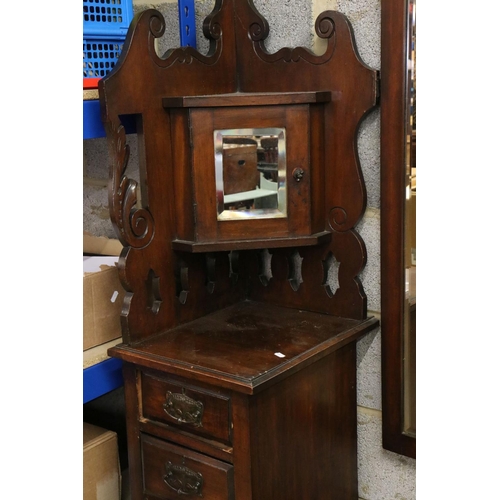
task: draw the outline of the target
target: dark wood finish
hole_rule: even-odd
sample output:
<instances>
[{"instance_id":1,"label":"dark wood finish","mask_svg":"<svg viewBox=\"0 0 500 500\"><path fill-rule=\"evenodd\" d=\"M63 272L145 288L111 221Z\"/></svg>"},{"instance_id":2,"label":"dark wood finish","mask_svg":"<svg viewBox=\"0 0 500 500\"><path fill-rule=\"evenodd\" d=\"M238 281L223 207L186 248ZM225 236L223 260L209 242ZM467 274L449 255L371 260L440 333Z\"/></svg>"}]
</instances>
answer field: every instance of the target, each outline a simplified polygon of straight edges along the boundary
<instances>
[{"instance_id":1,"label":"dark wood finish","mask_svg":"<svg viewBox=\"0 0 500 500\"><path fill-rule=\"evenodd\" d=\"M388 450L415 458L416 454L416 439L403 433L404 425L403 411L404 407L403 393L404 381L403 361L404 303L405 288L404 263L404 216L406 124L406 109L407 105L406 86L407 73L406 54L408 40L407 27L407 0L382 0L382 22L381 103L381 271L382 379L383 445Z\"/></svg>"},{"instance_id":2,"label":"dark wood finish","mask_svg":"<svg viewBox=\"0 0 500 500\"><path fill-rule=\"evenodd\" d=\"M249 394L254 394L280 379L289 375L346 344L355 341L377 326L378 320L371 318L364 320L353 320L289 308L276 307L265 303L245 301L196 320L134 345L118 345L109 352L127 362L136 362L145 367L158 370L167 369L169 373L203 383L216 384L221 387ZM280 357L275 354L280 352L284 357Z\"/></svg>"},{"instance_id":3,"label":"dark wood finish","mask_svg":"<svg viewBox=\"0 0 500 500\"><path fill-rule=\"evenodd\" d=\"M188 108L211 107L219 107L230 106L228 107L278 105L323 103L331 101L331 92L313 92L269 93L243 93L219 94L207 96L192 96L164 97L162 101L165 108L170 108L181 107Z\"/></svg>"},{"instance_id":4,"label":"dark wood finish","mask_svg":"<svg viewBox=\"0 0 500 500\"><path fill-rule=\"evenodd\" d=\"M334 233L332 237L335 243L310 248L306 253L306 248L298 248L298 253L302 259L301 268L303 282L295 289L290 286L290 263L293 250L287 249L278 249L272 250L271 268L273 278L265 284L260 280L258 270L260 265L257 256L249 254L247 266L253 270L250 275L249 297L256 300L261 300L278 305L301 308L322 313L328 313L337 308L342 311L343 316L354 318L366 318L366 296L358 279L351 278L358 275L364 267L366 262L366 249L360 237L354 230L342 233ZM338 271L339 287L332 297L326 288L325 271L327 267L326 262L332 257L340 264ZM362 252L357 251L362 248Z\"/></svg>"},{"instance_id":5,"label":"dark wood finish","mask_svg":"<svg viewBox=\"0 0 500 500\"><path fill-rule=\"evenodd\" d=\"M233 447L218 441L211 440L199 435L187 432L178 428L157 422L150 421L134 415L134 418L139 419L139 429L141 433L155 436L166 441L174 442L178 445L191 449L195 449L199 452L230 464L233 464Z\"/></svg>"},{"instance_id":6,"label":"dark wood finish","mask_svg":"<svg viewBox=\"0 0 500 500\"><path fill-rule=\"evenodd\" d=\"M358 498L357 471L356 394L356 344L350 344L267 389L250 401L250 429L252 452L252 487L254 498L298 500L309 499Z\"/></svg>"},{"instance_id":7,"label":"dark wood finish","mask_svg":"<svg viewBox=\"0 0 500 500\"><path fill-rule=\"evenodd\" d=\"M143 458L144 494L167 500L176 500L185 496L201 497L207 500L234 500L233 473L233 467L228 464L147 435L141 435L141 449ZM199 475L197 488L193 488L193 481L186 478L187 474ZM170 470L170 478L164 478ZM183 469L175 471L175 467Z\"/></svg>"},{"instance_id":8,"label":"dark wood finish","mask_svg":"<svg viewBox=\"0 0 500 500\"><path fill-rule=\"evenodd\" d=\"M112 222L124 247L118 266L122 283L127 292L122 311L123 344L110 348L109 355L124 360L132 499L159 500L201 495L205 498L248 500L357 499L356 398L356 341L378 325L378 320L367 317L365 293L358 277L366 262L366 247L354 227L365 211L366 193L357 155L358 124L377 103L378 74L360 61L349 22L341 13L327 11L319 16L315 31L327 41L325 53L317 55L303 48L283 49L270 55L263 46L269 27L250 0L218 0L203 26L211 45L207 56L187 47L168 51L162 58L155 53L154 42L165 30L164 18L155 10L147 10L134 17L119 61L112 72L99 83L102 117L107 133L110 156L109 204ZM224 221L217 220L214 130L277 128L286 129L287 217ZM137 124L140 168L140 184L127 176L128 148L121 118L133 114ZM337 273L339 288L332 291L327 279L330 271ZM271 248L270 271L266 266L263 252Z\"/></svg>"},{"instance_id":9,"label":"dark wood finish","mask_svg":"<svg viewBox=\"0 0 500 500\"><path fill-rule=\"evenodd\" d=\"M257 169L257 148L256 144L245 144L229 149L223 151L223 163L224 167L223 171L224 191L225 194L230 194L253 190L259 184L259 173Z\"/></svg>"},{"instance_id":10,"label":"dark wood finish","mask_svg":"<svg viewBox=\"0 0 500 500\"><path fill-rule=\"evenodd\" d=\"M140 439L139 422L137 417L139 414L139 396L140 386L137 380L138 375L134 366L124 363L123 368L124 388L126 411L126 417L128 464L131 497L135 500L141 498L142 494L142 469L140 445Z\"/></svg>"},{"instance_id":11,"label":"dark wood finish","mask_svg":"<svg viewBox=\"0 0 500 500\"><path fill-rule=\"evenodd\" d=\"M310 192L310 175L305 175L301 182L294 181L293 172L296 168L303 168L309 173L309 156L311 128L308 105L294 105L292 106L264 106L217 108L203 108L190 110L191 136L193 147L193 167L194 197L196 201L196 242L228 241L245 239L262 238L271 239L311 235ZM286 128L287 140L287 151L286 155L287 169L286 181L288 204L287 218L278 218L220 221L215 218L217 213L215 189L214 147L213 134L214 130L244 128L273 128L271 127Z\"/></svg>"},{"instance_id":12,"label":"dark wood finish","mask_svg":"<svg viewBox=\"0 0 500 500\"><path fill-rule=\"evenodd\" d=\"M296 247L309 246L313 246L331 241L332 233L328 231L323 232L306 236L289 237L281 239L277 238L270 239L268 238L248 240L214 241L216 242L199 242L176 240L172 241L172 246L175 250L193 253L200 253L236 250L261 249L266 249L284 247L289 247L291 244Z\"/></svg>"},{"instance_id":13,"label":"dark wood finish","mask_svg":"<svg viewBox=\"0 0 500 500\"><path fill-rule=\"evenodd\" d=\"M147 419L168 424L191 433L207 437L227 444L231 444L231 429L229 399L228 395L221 395L220 391L212 392L202 388L194 386L188 381L177 381L171 377L167 378L160 373L156 375L151 373L143 372L141 377L142 399L142 416ZM199 419L191 419L185 417L189 414L189 408L183 408L181 403L189 400L193 401L203 409ZM176 395L181 402L176 406L169 409L165 407L169 395L173 399Z\"/></svg>"},{"instance_id":14,"label":"dark wood finish","mask_svg":"<svg viewBox=\"0 0 500 500\"><path fill-rule=\"evenodd\" d=\"M187 396L206 402L206 408L227 396L231 410L232 445L225 450L229 455L224 461L226 467L234 466L235 498L269 500L282 497L288 500L319 499L357 499L356 344L354 340L378 325L374 318L360 322L271 306L259 315L255 310L260 304L246 303L214 314L132 347L117 346L112 353L124 359L127 369L136 369L135 404L130 406L129 421L143 421L148 414L160 422L164 399L160 396L175 387L185 387ZM215 455L203 440L185 440L185 435L197 432L191 423L169 423L170 434L163 433L149 425L148 433L140 433L145 492L157 498L171 498L159 479L165 462L186 457L185 464L192 470L210 475L210 467L217 469L218 498L226 498L225 479L212 459L224 457L221 453ZM152 388L151 367L161 367L170 381L158 380L160 387ZM220 423L213 419L216 435L227 428L227 413L219 408Z\"/></svg>"},{"instance_id":15,"label":"dark wood finish","mask_svg":"<svg viewBox=\"0 0 500 500\"><path fill-rule=\"evenodd\" d=\"M296 236L309 236L326 231L333 234L330 244L319 250L303 249L303 257L311 262L330 252L342 265L342 284L335 296L324 299L324 287L320 284L308 298L313 303L322 303L321 312L360 319L366 315L366 299L357 278L366 260L364 244L354 230L366 207L366 193L357 153L356 140L359 123L377 102L378 74L359 59L349 21L339 12L326 11L319 16L316 25L317 34L328 41L324 54L316 55L303 48L285 49L269 55L263 46L269 27L250 1L218 0L212 13L203 24L212 47L206 56L189 47L173 49L160 58L155 52L154 40L163 34L165 23L159 11L147 10L137 15L132 22L119 62L112 72L99 82L102 117L107 132L110 156L109 202L111 219L125 249L119 263L120 276L127 294L122 318L124 341L134 342L239 301L246 295L241 281L226 281L221 270L221 280L207 289L206 282L215 283L207 274L204 255L178 255L172 247L172 241L209 242L257 239L290 238L290 248ZM264 219L237 224L230 221L214 225L213 139L206 140L213 131L203 120L193 128L193 116L209 111L218 127L225 128L230 120L244 119L247 127L287 126L287 137L297 137L287 143L288 218L284 219ZM137 123L141 179L140 186L127 176L128 148L121 116L133 115ZM180 290L176 277L180 268L187 270L189 290ZM217 107L164 108L164 98L167 104L187 106L203 104ZM300 183L296 182L292 174L295 168L301 168L306 172ZM316 282L316 270L311 276L303 269L303 284ZM216 257L216 266L224 266L223 257ZM349 242L349 252L344 252L345 241ZM139 186L142 202L138 203ZM282 119L265 118L271 115Z\"/></svg>"},{"instance_id":16,"label":"dark wood finish","mask_svg":"<svg viewBox=\"0 0 500 500\"><path fill-rule=\"evenodd\" d=\"M234 450L233 462L234 466L235 489L238 494L238 498L244 500L252 500L254 497L252 491L252 471L251 467L252 459L250 451L251 445L250 427L247 423L250 421L249 398L241 393L233 392L232 401L232 418L234 425L233 433L234 441L237 445Z\"/></svg>"}]
</instances>

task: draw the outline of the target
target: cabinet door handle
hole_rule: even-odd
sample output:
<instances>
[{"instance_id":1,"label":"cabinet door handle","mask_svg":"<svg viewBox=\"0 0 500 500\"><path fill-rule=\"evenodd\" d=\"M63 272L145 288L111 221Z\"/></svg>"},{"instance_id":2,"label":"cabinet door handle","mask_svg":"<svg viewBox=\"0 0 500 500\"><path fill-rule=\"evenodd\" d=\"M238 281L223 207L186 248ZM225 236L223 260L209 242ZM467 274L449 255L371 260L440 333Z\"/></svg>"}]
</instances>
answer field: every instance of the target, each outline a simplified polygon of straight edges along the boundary
<instances>
[{"instance_id":1,"label":"cabinet door handle","mask_svg":"<svg viewBox=\"0 0 500 500\"><path fill-rule=\"evenodd\" d=\"M194 400L185 395L185 392L183 388L182 393L173 393L169 390L166 394L166 401L163 405L164 411L172 418L178 422L183 423L192 424L198 427L202 427L202 422L204 407L202 402Z\"/></svg>"},{"instance_id":2,"label":"cabinet door handle","mask_svg":"<svg viewBox=\"0 0 500 500\"><path fill-rule=\"evenodd\" d=\"M192 496L195 495L202 496L203 478L202 474L194 471L183 465L175 465L170 461L165 464L166 474L163 479L166 484L180 495Z\"/></svg>"}]
</instances>

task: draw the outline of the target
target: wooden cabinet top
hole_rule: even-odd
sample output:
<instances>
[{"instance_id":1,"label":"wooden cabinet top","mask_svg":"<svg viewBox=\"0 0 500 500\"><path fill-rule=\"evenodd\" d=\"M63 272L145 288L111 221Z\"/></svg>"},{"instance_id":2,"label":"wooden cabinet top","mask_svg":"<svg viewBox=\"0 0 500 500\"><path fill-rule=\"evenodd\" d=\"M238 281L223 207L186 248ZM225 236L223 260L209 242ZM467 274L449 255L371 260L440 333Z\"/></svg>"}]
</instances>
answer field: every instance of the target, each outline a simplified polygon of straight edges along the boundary
<instances>
[{"instance_id":1,"label":"wooden cabinet top","mask_svg":"<svg viewBox=\"0 0 500 500\"><path fill-rule=\"evenodd\" d=\"M357 320L336 317L294 309L278 307L252 301L243 301L235 305L213 313L131 346L112 348L113 355L131 362L140 362L142 366L163 369L167 366L170 372L207 382L217 380L218 385L248 393L253 393L334 351L347 343L354 341L378 325L377 319Z\"/></svg>"}]
</instances>

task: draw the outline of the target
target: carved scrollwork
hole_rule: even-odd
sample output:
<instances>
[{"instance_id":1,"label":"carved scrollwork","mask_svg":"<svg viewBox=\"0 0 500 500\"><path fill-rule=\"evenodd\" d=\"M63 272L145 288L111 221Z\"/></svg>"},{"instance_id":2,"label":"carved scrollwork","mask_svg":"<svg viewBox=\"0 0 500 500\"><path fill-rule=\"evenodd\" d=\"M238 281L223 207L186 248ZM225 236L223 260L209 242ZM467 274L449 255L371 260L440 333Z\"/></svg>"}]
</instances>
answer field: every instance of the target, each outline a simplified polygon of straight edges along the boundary
<instances>
[{"instance_id":1,"label":"carved scrollwork","mask_svg":"<svg viewBox=\"0 0 500 500\"><path fill-rule=\"evenodd\" d=\"M207 39L215 41L219 40L222 34L222 29L219 20L219 15L222 4L222 0L217 0L213 10L205 19L203 23L203 33Z\"/></svg>"},{"instance_id":2,"label":"carved scrollwork","mask_svg":"<svg viewBox=\"0 0 500 500\"><path fill-rule=\"evenodd\" d=\"M331 229L340 231L344 229L343 225L344 226L348 218L347 213L344 208L340 207L334 207L329 211L328 221Z\"/></svg>"},{"instance_id":3,"label":"carved scrollwork","mask_svg":"<svg viewBox=\"0 0 500 500\"><path fill-rule=\"evenodd\" d=\"M204 24L204 31L205 35L210 41L210 48L209 53L205 56L192 47L182 47L169 49L162 57L158 56L155 45L155 39L161 37L165 32L165 21L163 16L159 11L152 9L146 11L141 15L149 16L148 27L150 35L149 40L149 53L152 60L159 66L163 68L167 68L175 64L191 64L195 60L206 65L214 65L218 60L222 52L222 45L220 39L222 36L222 30L218 20L218 14L222 1L218 0L213 11L207 18Z\"/></svg>"},{"instance_id":4,"label":"carved scrollwork","mask_svg":"<svg viewBox=\"0 0 500 500\"><path fill-rule=\"evenodd\" d=\"M331 11L325 11L319 15L316 21L315 25L315 29L316 33L320 38L327 39L331 38L335 32L335 23Z\"/></svg>"},{"instance_id":5,"label":"carved scrollwork","mask_svg":"<svg viewBox=\"0 0 500 500\"><path fill-rule=\"evenodd\" d=\"M142 248L148 245L154 236L154 219L147 208L137 208L138 201L136 181L128 178L125 174L129 159L129 147L126 143L125 129L118 118L106 121L105 126L108 138L109 152L111 160L109 191L108 191L110 218L122 244L136 248Z\"/></svg>"},{"instance_id":6,"label":"carved scrollwork","mask_svg":"<svg viewBox=\"0 0 500 500\"><path fill-rule=\"evenodd\" d=\"M266 21L265 25L257 23L252 23L249 28L249 33L250 37L254 42L258 42L262 41L266 39L269 33L269 27Z\"/></svg>"},{"instance_id":7,"label":"carved scrollwork","mask_svg":"<svg viewBox=\"0 0 500 500\"><path fill-rule=\"evenodd\" d=\"M164 18L158 11L154 11L149 20L149 29L154 38L160 38L165 32L166 25Z\"/></svg>"},{"instance_id":8,"label":"carved scrollwork","mask_svg":"<svg viewBox=\"0 0 500 500\"><path fill-rule=\"evenodd\" d=\"M269 36L269 26L267 20L258 13L251 3L250 4L253 17L248 29L248 33L251 39L254 43L255 52L260 58L266 62L273 63L281 60L285 62L298 62L302 60L315 65L323 64L330 60L334 52L335 46L335 24L333 12L329 11L325 11L317 18L315 26L316 32L320 38L329 40L324 54L319 55L306 48L302 47L291 48L287 47L281 49L275 53L270 54L265 47L264 40Z\"/></svg>"}]
</instances>

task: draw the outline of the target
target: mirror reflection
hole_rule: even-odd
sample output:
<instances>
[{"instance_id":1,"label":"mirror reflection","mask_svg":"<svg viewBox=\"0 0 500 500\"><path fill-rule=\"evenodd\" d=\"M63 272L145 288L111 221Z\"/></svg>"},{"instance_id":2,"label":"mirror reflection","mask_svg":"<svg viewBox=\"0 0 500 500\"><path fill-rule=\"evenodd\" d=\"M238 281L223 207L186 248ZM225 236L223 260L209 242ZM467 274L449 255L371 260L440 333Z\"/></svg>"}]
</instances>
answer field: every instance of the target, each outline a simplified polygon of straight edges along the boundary
<instances>
[{"instance_id":1,"label":"mirror reflection","mask_svg":"<svg viewBox=\"0 0 500 500\"><path fill-rule=\"evenodd\" d=\"M416 195L417 191L416 186L416 0L408 0L408 48L407 109L406 132L406 166L405 239L405 274L406 280L405 299L404 324L404 432L411 436L416 436Z\"/></svg>"},{"instance_id":2,"label":"mirror reflection","mask_svg":"<svg viewBox=\"0 0 500 500\"><path fill-rule=\"evenodd\" d=\"M263 128L259 129L247 129L215 130L214 135L217 208L218 220L229 220L255 218L267 218L286 217L286 141L284 128Z\"/></svg>"}]
</instances>

